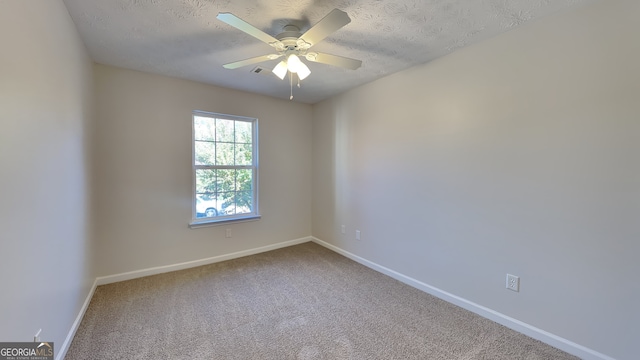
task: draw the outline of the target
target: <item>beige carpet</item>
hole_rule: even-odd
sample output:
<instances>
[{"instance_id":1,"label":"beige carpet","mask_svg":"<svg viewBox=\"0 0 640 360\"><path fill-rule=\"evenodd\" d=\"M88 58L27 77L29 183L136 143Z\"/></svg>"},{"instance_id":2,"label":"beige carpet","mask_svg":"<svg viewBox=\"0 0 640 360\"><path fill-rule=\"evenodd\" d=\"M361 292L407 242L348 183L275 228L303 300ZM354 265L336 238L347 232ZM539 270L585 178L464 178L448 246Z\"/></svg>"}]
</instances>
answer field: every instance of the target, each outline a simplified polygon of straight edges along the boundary
<instances>
[{"instance_id":1,"label":"beige carpet","mask_svg":"<svg viewBox=\"0 0 640 360\"><path fill-rule=\"evenodd\" d=\"M98 287L65 359L274 359L510 359L577 359L570 355L394 280L313 243L300 245L215 264Z\"/></svg>"}]
</instances>

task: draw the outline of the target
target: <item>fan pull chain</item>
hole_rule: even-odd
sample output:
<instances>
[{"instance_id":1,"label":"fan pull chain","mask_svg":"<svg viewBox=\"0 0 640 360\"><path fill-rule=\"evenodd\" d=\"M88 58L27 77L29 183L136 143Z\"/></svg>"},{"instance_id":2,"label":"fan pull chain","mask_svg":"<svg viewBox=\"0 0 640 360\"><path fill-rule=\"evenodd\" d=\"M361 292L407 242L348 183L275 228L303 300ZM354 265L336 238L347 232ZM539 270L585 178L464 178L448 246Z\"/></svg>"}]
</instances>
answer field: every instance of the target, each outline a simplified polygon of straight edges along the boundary
<instances>
[{"instance_id":1,"label":"fan pull chain","mask_svg":"<svg viewBox=\"0 0 640 360\"><path fill-rule=\"evenodd\" d=\"M300 88L301 87L300 82L300 78L301 77L297 76L297 87Z\"/></svg>"},{"instance_id":2,"label":"fan pull chain","mask_svg":"<svg viewBox=\"0 0 640 360\"><path fill-rule=\"evenodd\" d=\"M293 77L292 79L293 74L290 72L289 71L290 85L290 90L291 88L290 96L290 100L294 99L293 98Z\"/></svg>"}]
</instances>

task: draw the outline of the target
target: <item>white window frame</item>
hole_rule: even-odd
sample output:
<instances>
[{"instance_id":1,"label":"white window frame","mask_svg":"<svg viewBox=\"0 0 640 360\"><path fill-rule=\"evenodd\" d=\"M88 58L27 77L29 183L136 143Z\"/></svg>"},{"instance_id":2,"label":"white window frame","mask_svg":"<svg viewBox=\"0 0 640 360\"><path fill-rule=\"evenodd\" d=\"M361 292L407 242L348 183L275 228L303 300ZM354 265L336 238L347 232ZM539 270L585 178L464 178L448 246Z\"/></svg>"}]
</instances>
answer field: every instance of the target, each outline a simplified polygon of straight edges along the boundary
<instances>
[{"instance_id":1,"label":"white window frame","mask_svg":"<svg viewBox=\"0 0 640 360\"><path fill-rule=\"evenodd\" d=\"M192 208L192 212L191 221L189 225L192 228L225 224L231 222L251 221L260 219L258 193L258 119L254 118L195 110L192 113L191 125L192 123L192 139L191 143L192 151L192 194L191 198ZM195 148L196 141L195 134L195 117L206 117L214 119L219 119L248 122L252 124L252 165L247 165L222 166L216 165L196 165ZM197 193L196 176L196 169L252 169L252 205L252 211L248 213L199 218L197 217L196 206Z\"/></svg>"}]
</instances>

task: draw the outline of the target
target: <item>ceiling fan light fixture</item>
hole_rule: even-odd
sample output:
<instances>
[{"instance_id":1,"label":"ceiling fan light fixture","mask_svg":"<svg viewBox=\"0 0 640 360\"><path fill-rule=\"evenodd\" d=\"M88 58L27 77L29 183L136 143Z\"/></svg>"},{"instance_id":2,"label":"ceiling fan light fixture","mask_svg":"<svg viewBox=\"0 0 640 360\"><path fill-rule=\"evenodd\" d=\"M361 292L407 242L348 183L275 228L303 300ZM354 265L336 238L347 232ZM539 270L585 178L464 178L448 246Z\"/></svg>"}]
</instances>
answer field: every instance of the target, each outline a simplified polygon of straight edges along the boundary
<instances>
[{"instance_id":1,"label":"ceiling fan light fixture","mask_svg":"<svg viewBox=\"0 0 640 360\"><path fill-rule=\"evenodd\" d=\"M345 57L323 53L309 52L309 49L337 30L352 22L347 13L338 9L334 9L304 33L300 35L300 29L293 25L286 25L283 32L274 37L230 13L222 12L218 14L217 19L273 47L277 53L255 57L226 64L222 67L229 69L236 69L240 67L285 57L283 61L279 62L271 71L283 81L289 71L291 90L290 99L293 99L293 74L297 74L298 88L300 85L300 81L308 77L311 72L307 65L300 60L299 56L304 56L307 61L321 63L354 70L361 66L362 61Z\"/></svg>"},{"instance_id":2,"label":"ceiling fan light fixture","mask_svg":"<svg viewBox=\"0 0 640 360\"><path fill-rule=\"evenodd\" d=\"M279 63L277 65L272 71L276 76L282 80L283 80L288 70L287 62L283 60Z\"/></svg>"}]
</instances>

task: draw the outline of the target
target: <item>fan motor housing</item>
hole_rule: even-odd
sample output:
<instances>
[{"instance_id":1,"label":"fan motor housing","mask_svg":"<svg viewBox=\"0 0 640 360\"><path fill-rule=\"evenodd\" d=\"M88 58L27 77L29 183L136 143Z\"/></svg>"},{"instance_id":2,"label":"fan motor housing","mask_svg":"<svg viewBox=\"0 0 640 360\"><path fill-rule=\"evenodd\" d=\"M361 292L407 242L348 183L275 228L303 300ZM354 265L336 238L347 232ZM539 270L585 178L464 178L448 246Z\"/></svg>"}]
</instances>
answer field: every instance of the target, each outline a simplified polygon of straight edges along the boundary
<instances>
[{"instance_id":1,"label":"fan motor housing","mask_svg":"<svg viewBox=\"0 0 640 360\"><path fill-rule=\"evenodd\" d=\"M297 26L293 25L285 25L283 29L284 31L276 36L277 39L281 41L286 39L289 38L298 39L301 35L300 30Z\"/></svg>"},{"instance_id":2,"label":"fan motor housing","mask_svg":"<svg viewBox=\"0 0 640 360\"><path fill-rule=\"evenodd\" d=\"M288 25L284 27L284 31L276 36L276 40L277 39L284 45L285 51L287 50L291 51L294 50L298 50L298 40L301 35L300 31L298 27L293 25Z\"/></svg>"}]
</instances>

